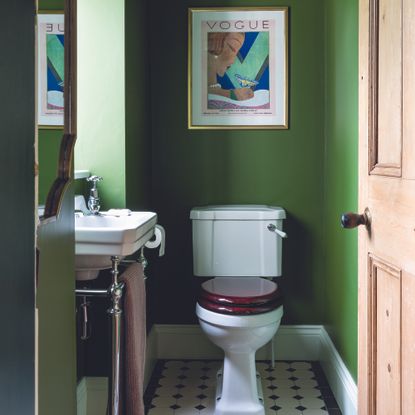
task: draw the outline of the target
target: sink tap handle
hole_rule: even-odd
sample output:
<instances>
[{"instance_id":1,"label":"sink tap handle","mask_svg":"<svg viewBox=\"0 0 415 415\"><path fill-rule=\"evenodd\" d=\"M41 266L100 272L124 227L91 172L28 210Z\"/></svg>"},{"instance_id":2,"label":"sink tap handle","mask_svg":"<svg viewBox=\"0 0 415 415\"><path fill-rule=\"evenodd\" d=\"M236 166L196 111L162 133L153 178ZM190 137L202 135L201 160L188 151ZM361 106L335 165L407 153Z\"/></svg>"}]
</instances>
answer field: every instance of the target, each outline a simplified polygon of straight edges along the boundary
<instances>
[{"instance_id":1,"label":"sink tap handle","mask_svg":"<svg viewBox=\"0 0 415 415\"><path fill-rule=\"evenodd\" d=\"M104 179L100 176L94 175L87 178L86 181L91 182L92 182L92 186L90 190L90 195L93 195L94 197L98 197L97 182L101 181Z\"/></svg>"},{"instance_id":2,"label":"sink tap handle","mask_svg":"<svg viewBox=\"0 0 415 415\"><path fill-rule=\"evenodd\" d=\"M93 185L95 185L97 181L98 182L103 180L103 177L95 175L93 175L89 177L85 180L89 182L93 182Z\"/></svg>"},{"instance_id":3,"label":"sink tap handle","mask_svg":"<svg viewBox=\"0 0 415 415\"><path fill-rule=\"evenodd\" d=\"M92 176L91 176L86 179L87 181L92 183L92 186L90 190L90 195L88 201L88 207L91 213L96 215L99 213L100 207L100 199L98 194L97 183L98 182L103 180L103 178L99 176L94 175Z\"/></svg>"}]
</instances>

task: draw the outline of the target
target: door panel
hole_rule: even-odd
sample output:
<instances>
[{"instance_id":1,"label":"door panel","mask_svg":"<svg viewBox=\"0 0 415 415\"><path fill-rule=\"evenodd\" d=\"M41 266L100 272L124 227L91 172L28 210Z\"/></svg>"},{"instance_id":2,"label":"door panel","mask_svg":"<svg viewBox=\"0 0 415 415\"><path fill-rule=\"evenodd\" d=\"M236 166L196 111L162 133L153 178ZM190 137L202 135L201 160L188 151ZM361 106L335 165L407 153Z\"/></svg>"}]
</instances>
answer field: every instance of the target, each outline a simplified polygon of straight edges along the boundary
<instances>
[{"instance_id":1,"label":"door panel","mask_svg":"<svg viewBox=\"0 0 415 415\"><path fill-rule=\"evenodd\" d=\"M367 191L367 205L371 211L372 219L372 234L369 242L372 246L376 246L376 252L381 253L383 258L392 263L405 263L405 270L415 275L415 252L414 248L415 234L415 222L413 218L415 209L415 181L402 180L395 178L386 179L385 177L377 176L370 177L370 186Z\"/></svg>"},{"instance_id":2,"label":"door panel","mask_svg":"<svg viewBox=\"0 0 415 415\"><path fill-rule=\"evenodd\" d=\"M371 383L374 414L381 415L400 415L401 373L401 364L400 360L401 352L401 275L400 270L377 258L370 256L370 269L369 273L371 305L371 338L373 339L371 352L372 372L372 379Z\"/></svg>"},{"instance_id":3,"label":"door panel","mask_svg":"<svg viewBox=\"0 0 415 415\"><path fill-rule=\"evenodd\" d=\"M403 155L403 177L407 179L415 179L415 119L413 115L415 104L415 14L415 2L412 0L404 0L403 23L403 48L404 52L403 61L403 133L404 140Z\"/></svg>"},{"instance_id":4,"label":"door panel","mask_svg":"<svg viewBox=\"0 0 415 415\"><path fill-rule=\"evenodd\" d=\"M373 173L376 174L380 167L393 168L393 175L399 175L399 171L401 166L401 130L402 76L401 62L402 58L401 19L401 6L400 1L394 0L379 0L377 7L379 7L379 12L378 21L374 20L375 27L372 30L377 31L378 45L378 112L377 117L378 121L377 152L377 168ZM379 172L379 174L385 174L385 172Z\"/></svg>"}]
</instances>

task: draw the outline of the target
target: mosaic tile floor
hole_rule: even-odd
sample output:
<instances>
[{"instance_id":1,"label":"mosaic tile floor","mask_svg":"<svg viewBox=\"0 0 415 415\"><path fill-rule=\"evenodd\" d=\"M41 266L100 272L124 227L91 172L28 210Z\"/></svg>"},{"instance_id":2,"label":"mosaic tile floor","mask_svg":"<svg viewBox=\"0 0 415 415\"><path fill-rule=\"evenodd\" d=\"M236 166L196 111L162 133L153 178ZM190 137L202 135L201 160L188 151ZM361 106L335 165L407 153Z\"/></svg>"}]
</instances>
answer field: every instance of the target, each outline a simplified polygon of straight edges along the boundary
<instances>
[{"instance_id":1,"label":"mosaic tile floor","mask_svg":"<svg viewBox=\"0 0 415 415\"><path fill-rule=\"evenodd\" d=\"M158 362L148 386L144 398L147 415L214 415L214 410L216 373L223 362L215 360L163 360ZM317 362L293 361L278 361L274 370L270 367L268 362L257 362L257 369L262 379L266 415L342 415L320 366Z\"/></svg>"}]
</instances>

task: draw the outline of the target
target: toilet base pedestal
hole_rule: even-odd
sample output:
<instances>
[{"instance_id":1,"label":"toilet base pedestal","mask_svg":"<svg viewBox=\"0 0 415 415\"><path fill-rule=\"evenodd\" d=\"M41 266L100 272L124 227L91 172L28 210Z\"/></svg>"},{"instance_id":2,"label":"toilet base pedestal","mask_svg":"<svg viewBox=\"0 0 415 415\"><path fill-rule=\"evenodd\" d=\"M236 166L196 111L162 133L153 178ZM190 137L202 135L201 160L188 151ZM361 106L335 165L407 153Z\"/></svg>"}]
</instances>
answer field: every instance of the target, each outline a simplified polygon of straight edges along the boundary
<instances>
[{"instance_id":1,"label":"toilet base pedestal","mask_svg":"<svg viewBox=\"0 0 415 415\"><path fill-rule=\"evenodd\" d=\"M263 400L262 388L260 376L256 373L255 358L255 352L229 352L225 354L223 370L219 370L217 376L216 402L214 415L265 415Z\"/></svg>"}]
</instances>

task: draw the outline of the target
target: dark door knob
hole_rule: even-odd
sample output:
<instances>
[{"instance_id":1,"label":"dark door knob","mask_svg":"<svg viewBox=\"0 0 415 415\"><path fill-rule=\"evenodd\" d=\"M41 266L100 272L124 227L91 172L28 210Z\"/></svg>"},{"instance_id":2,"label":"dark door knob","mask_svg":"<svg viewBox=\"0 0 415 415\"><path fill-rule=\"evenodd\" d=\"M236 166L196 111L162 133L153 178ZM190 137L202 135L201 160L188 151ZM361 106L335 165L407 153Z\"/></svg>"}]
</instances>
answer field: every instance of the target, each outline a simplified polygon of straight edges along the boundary
<instances>
[{"instance_id":1,"label":"dark door knob","mask_svg":"<svg viewBox=\"0 0 415 415\"><path fill-rule=\"evenodd\" d=\"M371 219L370 215L369 210L370 209L366 208L363 214L356 214L358 213L349 212L342 214L341 219L341 224L343 228L349 229L354 228L360 225L365 225L368 229L370 226Z\"/></svg>"}]
</instances>

